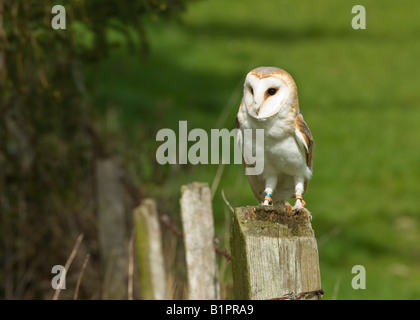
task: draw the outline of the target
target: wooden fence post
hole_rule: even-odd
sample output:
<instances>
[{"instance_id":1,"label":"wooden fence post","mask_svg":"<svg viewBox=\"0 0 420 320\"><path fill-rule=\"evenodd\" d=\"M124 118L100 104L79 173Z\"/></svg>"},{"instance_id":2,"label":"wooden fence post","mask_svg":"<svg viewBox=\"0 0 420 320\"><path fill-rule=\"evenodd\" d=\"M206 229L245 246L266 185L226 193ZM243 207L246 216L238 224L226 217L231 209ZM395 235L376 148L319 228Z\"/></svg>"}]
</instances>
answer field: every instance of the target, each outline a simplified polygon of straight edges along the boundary
<instances>
[{"instance_id":1,"label":"wooden fence post","mask_svg":"<svg viewBox=\"0 0 420 320\"><path fill-rule=\"evenodd\" d=\"M299 213L293 215L287 214L285 206L269 207L265 206L257 207L240 207L235 209L231 237L232 265L235 298L256 300L281 298L310 299L320 299L322 294L317 244L309 217Z\"/></svg>"},{"instance_id":2,"label":"wooden fence post","mask_svg":"<svg viewBox=\"0 0 420 320\"><path fill-rule=\"evenodd\" d=\"M151 199L146 199L142 201L141 205L134 210L134 220L136 231L136 245L140 279L140 295L143 300L163 300L168 299L167 290L167 286L162 245L162 240L160 226L155 201Z\"/></svg>"},{"instance_id":3,"label":"wooden fence post","mask_svg":"<svg viewBox=\"0 0 420 320\"><path fill-rule=\"evenodd\" d=\"M101 256L104 262L105 272L105 277L102 297L105 299L127 299L127 286L128 272L127 267L128 257L125 207L124 192L121 182L122 171L117 158L104 158L97 160L96 167L96 178L98 209L98 233Z\"/></svg>"},{"instance_id":4,"label":"wooden fence post","mask_svg":"<svg viewBox=\"0 0 420 320\"><path fill-rule=\"evenodd\" d=\"M180 202L186 260L188 281L188 298L200 300L209 299L220 299L220 289L216 256L214 244L214 225L211 201L211 196L208 184L195 182L181 187L181 197Z\"/></svg>"}]
</instances>

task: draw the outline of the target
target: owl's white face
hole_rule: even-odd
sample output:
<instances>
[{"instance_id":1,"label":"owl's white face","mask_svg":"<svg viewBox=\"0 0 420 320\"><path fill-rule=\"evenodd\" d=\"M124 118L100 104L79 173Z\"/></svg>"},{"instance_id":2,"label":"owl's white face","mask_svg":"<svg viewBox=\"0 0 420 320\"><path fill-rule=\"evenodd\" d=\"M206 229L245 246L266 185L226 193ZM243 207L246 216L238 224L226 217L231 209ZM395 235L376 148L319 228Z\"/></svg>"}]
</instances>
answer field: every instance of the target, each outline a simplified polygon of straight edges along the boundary
<instances>
[{"instance_id":1,"label":"owl's white face","mask_svg":"<svg viewBox=\"0 0 420 320\"><path fill-rule=\"evenodd\" d=\"M294 96L290 93L297 88L296 87L292 79L288 73L280 69L274 70L277 72L270 73L264 67L253 70L248 74L245 80L243 102L250 116L259 120L267 119L277 114L286 106L291 104ZM276 70L281 70L281 72Z\"/></svg>"}]
</instances>

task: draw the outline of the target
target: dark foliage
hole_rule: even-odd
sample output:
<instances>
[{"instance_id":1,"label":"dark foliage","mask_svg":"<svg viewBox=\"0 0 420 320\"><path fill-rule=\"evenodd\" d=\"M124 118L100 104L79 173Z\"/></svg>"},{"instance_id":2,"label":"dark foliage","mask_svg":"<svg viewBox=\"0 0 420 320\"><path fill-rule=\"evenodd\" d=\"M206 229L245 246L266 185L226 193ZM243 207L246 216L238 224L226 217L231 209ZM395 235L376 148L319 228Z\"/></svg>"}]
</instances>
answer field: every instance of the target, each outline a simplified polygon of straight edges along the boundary
<instances>
[{"instance_id":1,"label":"dark foliage","mask_svg":"<svg viewBox=\"0 0 420 320\"><path fill-rule=\"evenodd\" d=\"M105 151L106 142L99 143L100 138L95 132L95 120L89 104L85 98L85 88L81 69L84 63L91 63L106 56L112 45L107 39L107 32L113 29L123 34L129 46L138 53L147 51L147 37L142 24L142 19L153 17L169 18L178 14L184 9L186 0L141 0L131 1L97 0L61 1L66 10L67 29L55 31L51 26L52 15L51 8L61 2L45 0L4 0L0 4L0 241L2 249L0 255L0 298L12 299L51 298L54 293L51 287L51 268L57 264L64 265L79 234L85 233L83 244L68 276L67 283L75 283L86 254L92 255L84 276L85 285L81 286L79 298L100 298L103 276L99 272L96 234L94 188L94 160L98 154ZM63 293L61 297L72 298L72 293Z\"/></svg>"}]
</instances>

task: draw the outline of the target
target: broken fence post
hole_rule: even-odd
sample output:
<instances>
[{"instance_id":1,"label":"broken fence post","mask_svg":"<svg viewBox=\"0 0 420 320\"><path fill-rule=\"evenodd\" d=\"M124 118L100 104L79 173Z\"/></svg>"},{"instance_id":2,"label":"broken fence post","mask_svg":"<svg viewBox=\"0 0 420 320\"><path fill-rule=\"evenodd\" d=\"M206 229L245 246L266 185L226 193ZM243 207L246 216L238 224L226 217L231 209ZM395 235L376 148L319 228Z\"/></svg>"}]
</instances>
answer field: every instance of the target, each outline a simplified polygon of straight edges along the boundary
<instances>
[{"instance_id":1,"label":"broken fence post","mask_svg":"<svg viewBox=\"0 0 420 320\"><path fill-rule=\"evenodd\" d=\"M181 215L183 230L186 261L188 282L188 298L200 300L213 299L220 299L220 288L218 276L218 271L216 255L214 245L214 223L211 200L211 195L209 187L207 183L199 183L195 182L188 185L182 186L180 203L181 209Z\"/></svg>"},{"instance_id":2,"label":"broken fence post","mask_svg":"<svg viewBox=\"0 0 420 320\"><path fill-rule=\"evenodd\" d=\"M317 243L310 221L309 217L300 212L294 215L288 214L285 206L278 206L274 207L262 206L254 207L252 206L235 208L231 237L232 267L235 299L249 299L253 300L268 299L320 299L322 294Z\"/></svg>"},{"instance_id":3,"label":"broken fence post","mask_svg":"<svg viewBox=\"0 0 420 320\"><path fill-rule=\"evenodd\" d=\"M127 299L127 286L128 272L127 267L128 259L127 240L124 192L121 182L122 171L118 160L113 157L98 159L96 163L96 179L98 210L98 233L100 250L101 256L104 262L105 276L103 291L102 295L103 299Z\"/></svg>"},{"instance_id":4,"label":"broken fence post","mask_svg":"<svg viewBox=\"0 0 420 320\"><path fill-rule=\"evenodd\" d=\"M136 242L137 258L139 270L140 290L140 295L143 300L163 300L168 299L167 281L165 269L162 245L162 239L156 203L153 199L145 199L134 211L134 220L136 231Z\"/></svg>"}]
</instances>

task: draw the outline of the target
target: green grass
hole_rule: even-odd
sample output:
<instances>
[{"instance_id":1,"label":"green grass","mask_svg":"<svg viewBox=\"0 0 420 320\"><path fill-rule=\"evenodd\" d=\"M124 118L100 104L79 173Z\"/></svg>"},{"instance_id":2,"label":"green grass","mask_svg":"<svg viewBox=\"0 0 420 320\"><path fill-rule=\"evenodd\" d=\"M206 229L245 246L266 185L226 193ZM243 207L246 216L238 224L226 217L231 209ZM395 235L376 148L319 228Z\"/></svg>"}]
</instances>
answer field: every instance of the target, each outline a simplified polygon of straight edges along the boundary
<instances>
[{"instance_id":1,"label":"green grass","mask_svg":"<svg viewBox=\"0 0 420 320\"><path fill-rule=\"evenodd\" d=\"M160 167L155 161L156 131L168 127L178 131L178 120L188 120L189 129L233 128L241 96L241 87L245 74L254 67L265 65L279 66L290 72L298 85L301 109L316 141L314 173L305 199L313 216L313 225L319 244L322 284L327 299L420 299L420 210L417 201L420 178L420 95L419 84L420 64L419 17L420 5L418 1L301 1L234 1L212 0L191 4L181 23L150 21L147 25L152 51L147 62L120 49L99 65L90 67L87 73L89 86L100 110L108 110L111 130L123 139L115 147L123 152L129 169L138 183L143 185L149 196L163 199L161 209L168 212L178 212L179 186L194 181L213 182L218 165ZM233 206L256 204L246 180L242 166L226 165L214 199L216 233L223 239L226 207L220 195L222 188ZM365 5L367 13L367 30L351 29L351 7L356 4ZM358 263L366 268L366 290L354 290L351 286L351 268Z\"/></svg>"}]
</instances>

